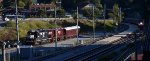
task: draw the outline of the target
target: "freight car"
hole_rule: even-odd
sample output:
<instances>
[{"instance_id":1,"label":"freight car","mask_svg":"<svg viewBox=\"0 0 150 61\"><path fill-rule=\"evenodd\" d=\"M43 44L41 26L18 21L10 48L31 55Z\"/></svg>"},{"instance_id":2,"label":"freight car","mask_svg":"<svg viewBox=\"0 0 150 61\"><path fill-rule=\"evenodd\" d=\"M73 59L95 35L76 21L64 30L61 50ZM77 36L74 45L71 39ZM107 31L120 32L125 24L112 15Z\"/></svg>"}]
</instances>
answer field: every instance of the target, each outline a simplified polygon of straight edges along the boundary
<instances>
[{"instance_id":1,"label":"freight car","mask_svg":"<svg viewBox=\"0 0 150 61\"><path fill-rule=\"evenodd\" d=\"M80 28L80 26L69 26L71 27L57 28L57 32L56 31L56 29L43 29L31 30L27 32L27 35L25 43L28 44L36 45L39 44L47 43L51 43L55 42L56 38L56 34L57 34L57 41L64 40L68 38L72 38L77 36L77 30L81 29ZM79 34L79 31L78 32Z\"/></svg>"}]
</instances>

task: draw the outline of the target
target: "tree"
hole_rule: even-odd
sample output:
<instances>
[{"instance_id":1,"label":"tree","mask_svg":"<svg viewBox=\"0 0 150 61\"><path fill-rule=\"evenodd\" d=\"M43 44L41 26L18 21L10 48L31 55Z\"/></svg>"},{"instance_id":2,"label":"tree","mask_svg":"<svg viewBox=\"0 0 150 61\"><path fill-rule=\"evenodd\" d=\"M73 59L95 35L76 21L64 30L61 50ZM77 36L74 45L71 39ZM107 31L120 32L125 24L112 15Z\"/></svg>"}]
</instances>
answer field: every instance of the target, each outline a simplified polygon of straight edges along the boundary
<instances>
[{"instance_id":1,"label":"tree","mask_svg":"<svg viewBox=\"0 0 150 61\"><path fill-rule=\"evenodd\" d=\"M25 6L26 9L29 9L30 6L33 5L33 0L28 0Z\"/></svg>"},{"instance_id":2,"label":"tree","mask_svg":"<svg viewBox=\"0 0 150 61\"><path fill-rule=\"evenodd\" d=\"M92 16L93 10L93 8L89 7L91 8L85 8L81 9L83 10L83 15L91 19L92 19L93 14ZM95 11L95 18L100 16L101 11L97 8L96 7L94 13Z\"/></svg>"},{"instance_id":3,"label":"tree","mask_svg":"<svg viewBox=\"0 0 150 61\"><path fill-rule=\"evenodd\" d=\"M113 18L115 26L116 25L117 25L121 23L120 19L121 21L120 16L120 12L118 4L114 4L112 13L109 13L109 15ZM122 16L122 13L121 14Z\"/></svg>"},{"instance_id":4,"label":"tree","mask_svg":"<svg viewBox=\"0 0 150 61\"><path fill-rule=\"evenodd\" d=\"M65 10L64 9L61 9L57 10L57 13L58 17L64 17L65 15Z\"/></svg>"},{"instance_id":5,"label":"tree","mask_svg":"<svg viewBox=\"0 0 150 61\"><path fill-rule=\"evenodd\" d=\"M7 8L7 7L11 6L12 2L11 0L3 0L3 8Z\"/></svg>"},{"instance_id":6,"label":"tree","mask_svg":"<svg viewBox=\"0 0 150 61\"><path fill-rule=\"evenodd\" d=\"M96 5L96 7L100 10L102 10L101 0L91 0L92 3Z\"/></svg>"},{"instance_id":7,"label":"tree","mask_svg":"<svg viewBox=\"0 0 150 61\"><path fill-rule=\"evenodd\" d=\"M21 0L19 0L19 4L17 5L21 8L24 8L25 4L26 3Z\"/></svg>"},{"instance_id":8,"label":"tree","mask_svg":"<svg viewBox=\"0 0 150 61\"><path fill-rule=\"evenodd\" d=\"M43 9L41 9L39 10L38 11L39 18L40 16L41 18L46 16L46 14L44 10Z\"/></svg>"},{"instance_id":9,"label":"tree","mask_svg":"<svg viewBox=\"0 0 150 61\"><path fill-rule=\"evenodd\" d=\"M4 4L0 3L0 16L2 16L2 13L3 5Z\"/></svg>"}]
</instances>

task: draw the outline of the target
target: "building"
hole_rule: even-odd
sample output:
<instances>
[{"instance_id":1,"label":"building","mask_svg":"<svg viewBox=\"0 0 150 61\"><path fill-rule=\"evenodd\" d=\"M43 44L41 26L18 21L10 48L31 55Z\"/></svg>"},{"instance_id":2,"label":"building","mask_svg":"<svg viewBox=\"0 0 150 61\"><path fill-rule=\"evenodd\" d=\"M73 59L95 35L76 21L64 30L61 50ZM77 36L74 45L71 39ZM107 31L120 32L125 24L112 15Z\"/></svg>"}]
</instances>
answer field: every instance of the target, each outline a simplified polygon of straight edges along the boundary
<instances>
[{"instance_id":1,"label":"building","mask_svg":"<svg viewBox=\"0 0 150 61\"><path fill-rule=\"evenodd\" d=\"M31 5L29 9L32 10L36 11L40 9L43 9L49 11L53 11L56 6L54 3L50 3L52 4L37 4Z\"/></svg>"},{"instance_id":2,"label":"building","mask_svg":"<svg viewBox=\"0 0 150 61\"><path fill-rule=\"evenodd\" d=\"M78 4L79 8L79 9L88 8L92 8L94 6L95 8L95 5L89 2L84 2L86 3L82 3Z\"/></svg>"},{"instance_id":3,"label":"building","mask_svg":"<svg viewBox=\"0 0 150 61\"><path fill-rule=\"evenodd\" d=\"M0 0L0 4L2 1L4 0Z\"/></svg>"}]
</instances>

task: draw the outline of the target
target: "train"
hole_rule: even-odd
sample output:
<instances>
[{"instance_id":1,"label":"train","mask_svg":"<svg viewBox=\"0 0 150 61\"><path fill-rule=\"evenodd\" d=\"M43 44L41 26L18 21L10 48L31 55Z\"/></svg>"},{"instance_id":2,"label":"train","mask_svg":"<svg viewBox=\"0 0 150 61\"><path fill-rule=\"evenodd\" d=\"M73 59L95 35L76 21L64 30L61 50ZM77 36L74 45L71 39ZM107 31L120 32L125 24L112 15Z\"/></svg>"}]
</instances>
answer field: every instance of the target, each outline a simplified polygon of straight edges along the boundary
<instances>
[{"instance_id":1,"label":"train","mask_svg":"<svg viewBox=\"0 0 150 61\"><path fill-rule=\"evenodd\" d=\"M56 41L57 38L57 41L65 40L69 38L73 38L77 36L77 34L78 36L77 31L79 34L80 26L71 26L69 27L56 28L48 29L43 29L29 30L27 33L25 44L26 44L30 45L28 44L33 45L39 45L45 43L52 43Z\"/></svg>"}]
</instances>

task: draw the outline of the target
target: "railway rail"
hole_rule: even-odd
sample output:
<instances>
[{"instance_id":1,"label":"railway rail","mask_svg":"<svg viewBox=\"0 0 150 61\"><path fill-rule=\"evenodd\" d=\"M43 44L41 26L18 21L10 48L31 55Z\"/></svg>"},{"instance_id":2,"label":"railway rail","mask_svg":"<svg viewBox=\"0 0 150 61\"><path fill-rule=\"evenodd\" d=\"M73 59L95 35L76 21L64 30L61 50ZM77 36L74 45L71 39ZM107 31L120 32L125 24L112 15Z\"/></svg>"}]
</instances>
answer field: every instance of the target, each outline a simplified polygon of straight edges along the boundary
<instances>
[{"instance_id":1,"label":"railway rail","mask_svg":"<svg viewBox=\"0 0 150 61\"><path fill-rule=\"evenodd\" d=\"M90 61L95 59L99 56L100 56L104 54L106 54L112 51L113 50L114 50L122 46L126 45L126 44L129 45L127 44L132 43L133 45L134 41L134 35L133 34L131 35L127 35L130 37L125 37L124 39L120 39L109 44L110 45L100 46L98 47L86 52L80 54L73 57L71 57L64 60L67 61ZM141 37L137 39L140 40L142 37L142 35L138 35L138 37ZM120 56L119 59L115 59L118 60L120 60ZM127 43L125 44L122 43ZM131 51L126 51L129 52ZM114 58L113 60L115 60Z\"/></svg>"},{"instance_id":2,"label":"railway rail","mask_svg":"<svg viewBox=\"0 0 150 61\"><path fill-rule=\"evenodd\" d=\"M121 39L114 41L107 45L101 46L94 48L89 51L82 53L73 57L68 57L70 58L65 59L65 61L79 61L77 60L83 61L88 60L86 61L91 60L92 60L92 57L94 57L98 55L102 55L111 51L116 48L120 47L121 45L122 44L128 41L129 40L125 40L121 38Z\"/></svg>"},{"instance_id":3,"label":"railway rail","mask_svg":"<svg viewBox=\"0 0 150 61\"><path fill-rule=\"evenodd\" d=\"M117 56L110 61L116 61L125 60L127 56L128 56L135 51L135 47L137 48L137 47L137 46L133 46L134 47L129 48L121 53L121 55ZM137 44L137 45L139 46L138 47L142 46L141 45L141 41L144 37L144 35L139 34L136 36L140 37L136 39L138 40L134 43ZM132 44L134 44L133 42ZM137 49L141 49L139 48ZM134 40L134 39L133 38L133 40Z\"/></svg>"}]
</instances>

